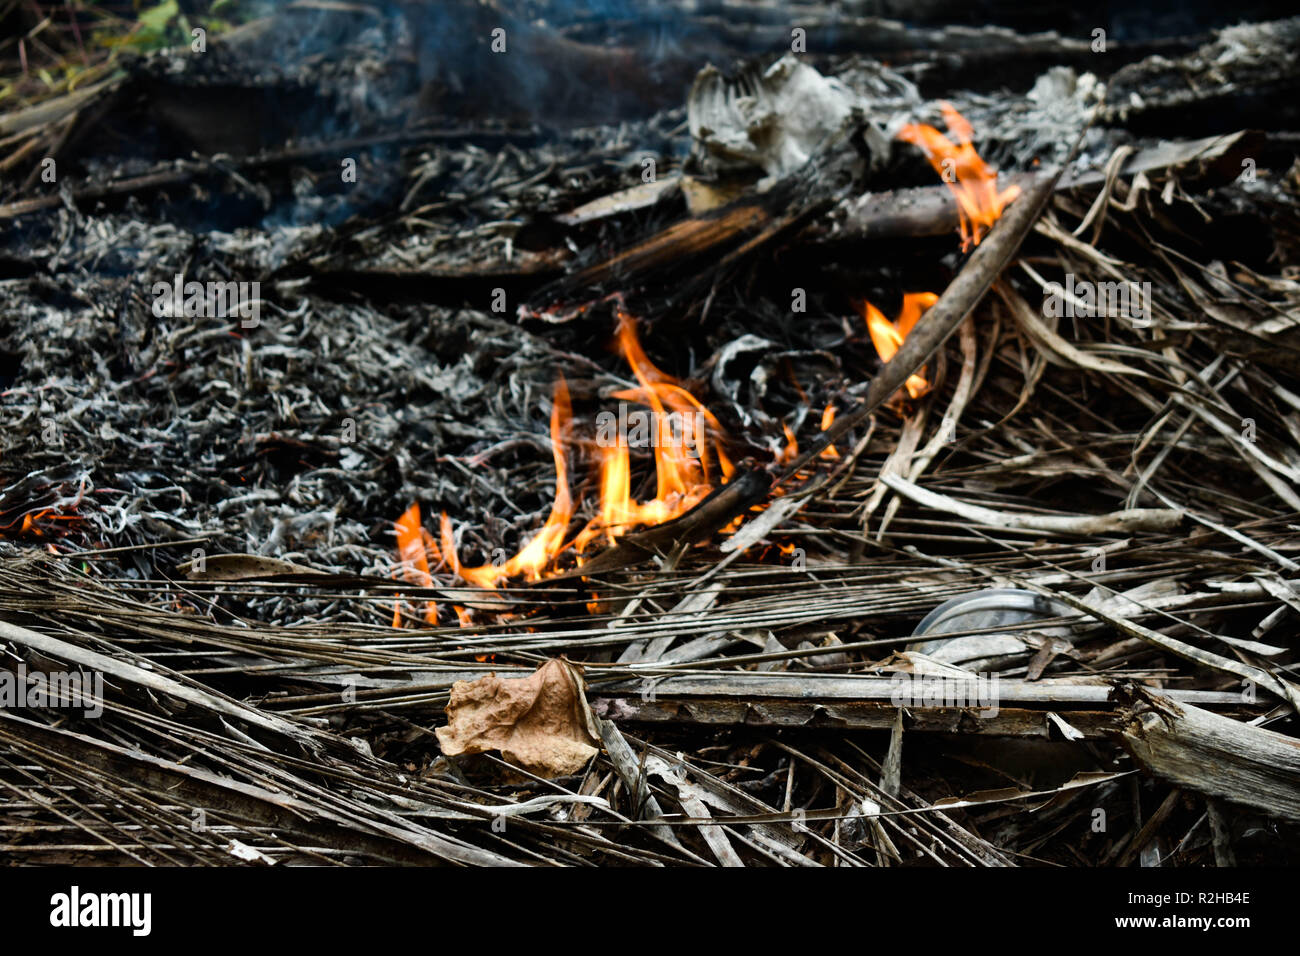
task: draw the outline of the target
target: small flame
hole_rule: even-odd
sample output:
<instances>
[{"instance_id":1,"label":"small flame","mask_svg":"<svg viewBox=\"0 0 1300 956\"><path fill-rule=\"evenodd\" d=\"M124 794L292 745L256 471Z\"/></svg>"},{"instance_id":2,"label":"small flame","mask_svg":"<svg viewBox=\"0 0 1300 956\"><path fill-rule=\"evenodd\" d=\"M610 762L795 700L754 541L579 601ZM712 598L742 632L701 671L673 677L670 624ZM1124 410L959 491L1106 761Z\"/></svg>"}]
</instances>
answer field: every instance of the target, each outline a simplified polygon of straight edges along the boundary
<instances>
[{"instance_id":1,"label":"small flame","mask_svg":"<svg viewBox=\"0 0 1300 956\"><path fill-rule=\"evenodd\" d=\"M836 415L836 409L834 405L830 404L825 409L822 416L819 429L823 432L827 431L833 423ZM819 457L826 459L837 459L841 456L833 444L827 447L820 453Z\"/></svg>"},{"instance_id":2,"label":"small flame","mask_svg":"<svg viewBox=\"0 0 1300 956\"><path fill-rule=\"evenodd\" d=\"M902 310L897 320L891 323L874 305L864 300L858 304L867 323L871 339L882 361L887 363L891 360L908 334L924 312L938 300L937 294L926 292L904 294ZM910 375L905 385L908 394L915 399L925 394L931 387L921 371Z\"/></svg>"},{"instance_id":3,"label":"small flame","mask_svg":"<svg viewBox=\"0 0 1300 956\"><path fill-rule=\"evenodd\" d=\"M22 515L21 524L17 530L16 534L22 536L44 537L56 532L57 526L46 524L50 522L77 522L81 520L78 514L59 514L54 509L46 508L33 513L29 512ZM11 531L18 522L16 518L8 524L0 526L0 537L5 537L4 532Z\"/></svg>"},{"instance_id":4,"label":"small flame","mask_svg":"<svg viewBox=\"0 0 1300 956\"><path fill-rule=\"evenodd\" d=\"M787 423L783 421L782 426L786 441L785 446L776 453L776 463L781 464L787 464L798 458L799 452L797 437Z\"/></svg>"},{"instance_id":5,"label":"small flame","mask_svg":"<svg viewBox=\"0 0 1300 956\"><path fill-rule=\"evenodd\" d=\"M788 424L784 420L781 424L785 437L785 445L776 451L775 458L777 464L789 464L799 457L799 447L797 438ZM820 429L823 433L830 428L834 421L837 410L833 404L829 404L824 410L820 422ZM819 457L826 459L837 459L841 456L833 444L820 451ZM805 403L809 402L808 395L792 374L791 380L800 397Z\"/></svg>"},{"instance_id":6,"label":"small flame","mask_svg":"<svg viewBox=\"0 0 1300 956\"><path fill-rule=\"evenodd\" d=\"M556 489L551 511L543 527L518 553L502 564L490 564L477 567L463 567L457 557L451 523L444 512L441 522L442 551L450 557L453 571L465 581L483 588L493 589L501 580L521 575L530 581L540 580L543 572L553 559L565 549L564 539L573 513L573 503L568 482L567 452L565 439L571 422L571 404L567 384L562 376L555 386L550 425L552 451L556 475ZM463 615L460 623L465 624L467 620Z\"/></svg>"},{"instance_id":7,"label":"small flame","mask_svg":"<svg viewBox=\"0 0 1300 956\"><path fill-rule=\"evenodd\" d=\"M412 504L395 523L395 527L402 574L409 584L421 587L433 587L428 561L429 554L434 555L435 563L439 560L437 546L423 531L418 504ZM437 610L435 602L426 602L425 620L430 626L437 626ZM394 608L393 627L401 627L401 595L397 594Z\"/></svg>"},{"instance_id":8,"label":"small flame","mask_svg":"<svg viewBox=\"0 0 1300 956\"><path fill-rule=\"evenodd\" d=\"M909 124L900 131L898 138L919 147L953 193L957 201L963 252L977 245L1000 216L1005 206L1021 194L1019 187L1012 185L999 193L997 186L997 173L982 160L972 145L972 127L950 103L942 102L940 106L947 128L959 142L955 144L935 128L925 124Z\"/></svg>"}]
</instances>

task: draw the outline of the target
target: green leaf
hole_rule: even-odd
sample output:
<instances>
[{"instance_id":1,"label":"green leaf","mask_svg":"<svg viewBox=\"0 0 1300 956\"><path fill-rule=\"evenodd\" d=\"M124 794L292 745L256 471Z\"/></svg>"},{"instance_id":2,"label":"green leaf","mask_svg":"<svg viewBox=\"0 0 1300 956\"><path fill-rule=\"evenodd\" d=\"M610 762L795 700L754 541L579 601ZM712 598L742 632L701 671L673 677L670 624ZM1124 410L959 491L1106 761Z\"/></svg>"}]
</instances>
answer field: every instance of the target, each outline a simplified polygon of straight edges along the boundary
<instances>
[{"instance_id":1,"label":"green leaf","mask_svg":"<svg viewBox=\"0 0 1300 956\"><path fill-rule=\"evenodd\" d=\"M142 11L139 17L139 22L146 31L160 35L164 33L171 20L177 16L179 9L176 0L164 0L164 2L155 7Z\"/></svg>"}]
</instances>

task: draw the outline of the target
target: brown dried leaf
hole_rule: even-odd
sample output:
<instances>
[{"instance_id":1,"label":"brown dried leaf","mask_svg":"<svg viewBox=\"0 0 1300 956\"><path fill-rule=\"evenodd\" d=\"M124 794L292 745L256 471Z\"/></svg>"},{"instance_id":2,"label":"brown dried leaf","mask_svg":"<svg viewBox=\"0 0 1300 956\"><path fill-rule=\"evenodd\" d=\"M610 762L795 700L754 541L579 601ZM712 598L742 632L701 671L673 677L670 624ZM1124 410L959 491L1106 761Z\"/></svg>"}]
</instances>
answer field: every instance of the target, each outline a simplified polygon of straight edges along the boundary
<instances>
[{"instance_id":1,"label":"brown dried leaf","mask_svg":"<svg viewBox=\"0 0 1300 956\"><path fill-rule=\"evenodd\" d=\"M449 725L435 730L444 755L451 756L499 750L505 760L535 774L549 778L577 772L598 752L598 736L583 690L581 670L563 659L550 659L527 678L499 678L493 673L472 682L458 681L453 685L447 710Z\"/></svg>"},{"instance_id":2,"label":"brown dried leaf","mask_svg":"<svg viewBox=\"0 0 1300 956\"><path fill-rule=\"evenodd\" d=\"M317 569L274 558L259 555L234 553L209 555L199 561L185 561L177 565L177 571L191 580L226 581L236 581L272 578L281 575L324 575Z\"/></svg>"}]
</instances>

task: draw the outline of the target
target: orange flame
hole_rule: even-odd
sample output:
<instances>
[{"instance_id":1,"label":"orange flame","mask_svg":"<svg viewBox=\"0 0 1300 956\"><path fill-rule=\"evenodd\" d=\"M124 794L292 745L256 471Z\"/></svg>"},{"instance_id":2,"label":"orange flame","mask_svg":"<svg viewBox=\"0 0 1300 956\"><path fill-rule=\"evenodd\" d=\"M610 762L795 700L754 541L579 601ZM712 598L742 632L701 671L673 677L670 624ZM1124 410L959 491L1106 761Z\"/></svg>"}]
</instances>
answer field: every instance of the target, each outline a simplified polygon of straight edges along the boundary
<instances>
[{"instance_id":1,"label":"orange flame","mask_svg":"<svg viewBox=\"0 0 1300 956\"><path fill-rule=\"evenodd\" d=\"M627 436L620 431L614 445L600 448L599 510L574 541L579 552L602 534L610 544L633 527L659 524L684 514L713 489L709 431L718 436L722 431L719 421L690 392L651 362L638 341L635 320L620 308L616 339L620 353L631 367L640 387L616 392L612 397L649 406L653 415L649 436L653 447L656 470L656 497L642 504L633 499L630 491L631 468ZM724 484L735 469L723 450L715 444L714 451Z\"/></svg>"},{"instance_id":2,"label":"orange flame","mask_svg":"<svg viewBox=\"0 0 1300 956\"><path fill-rule=\"evenodd\" d=\"M785 437L785 445L775 453L776 464L789 464L799 457L799 444L793 431L784 420L781 424ZM829 404L824 410L820 422L820 429L823 433L830 428L834 421L837 410L833 404ZM825 459L837 459L841 456L833 444L820 451L819 457ZM800 397L806 404L809 400L807 393L792 374L791 380Z\"/></svg>"},{"instance_id":3,"label":"orange flame","mask_svg":"<svg viewBox=\"0 0 1300 956\"><path fill-rule=\"evenodd\" d=\"M906 337L924 312L939 299L935 293L922 292L904 294L902 310L897 320L892 323L872 304L864 300L859 305L867 324L871 339L882 361L887 362L891 360ZM905 385L908 394L913 398L918 398L930 389L930 385L924 377L923 367L920 372L910 375Z\"/></svg>"},{"instance_id":4,"label":"orange flame","mask_svg":"<svg viewBox=\"0 0 1300 956\"><path fill-rule=\"evenodd\" d=\"M55 508L43 508L38 511L23 513L21 523L14 535L30 535L36 537L43 537L59 533L57 525L48 524L48 522L81 522L81 517L77 514L58 514ZM7 524L0 525L0 538L6 537L5 532L12 532L18 521L16 517ZM82 496L79 494L75 502L58 506L73 509L79 506Z\"/></svg>"},{"instance_id":5,"label":"orange flame","mask_svg":"<svg viewBox=\"0 0 1300 956\"><path fill-rule=\"evenodd\" d=\"M959 141L955 144L935 128L925 124L909 124L900 131L898 138L920 148L954 194L958 207L963 252L977 245L1000 216L1005 206L1021 194L1019 187L1012 185L999 193L997 186L997 173L980 158L972 144L972 127L950 103L942 102L940 106L948 129Z\"/></svg>"},{"instance_id":6,"label":"orange flame","mask_svg":"<svg viewBox=\"0 0 1300 956\"><path fill-rule=\"evenodd\" d=\"M601 536L611 543L632 528L662 523L682 515L712 491L715 479L725 484L735 469L720 445L721 423L680 383L656 367L646 355L636 335L636 322L629 314L619 308L616 341L619 351L631 367L639 387L613 393L616 399L647 405L651 411L651 436L656 470L656 497L639 503L631 495L631 461L628 437L620 431L613 443L600 448L598 511L571 542L565 538L575 511L569 487L566 438L572 421L570 397L563 376L556 384L550 426L557 489L549 517L541 530L514 556L505 562L475 567L462 566L457 554L452 523L444 511L440 521L440 546L420 529L418 506L412 505L397 523L401 562L408 580L421 585L430 580L426 553L440 563L443 555L451 571L470 584L490 590L506 579L521 576L532 582L541 579L554 560L571 546L579 553ZM463 626L468 616L457 608ZM400 623L400 613L394 615L395 627Z\"/></svg>"},{"instance_id":7,"label":"orange flame","mask_svg":"<svg viewBox=\"0 0 1300 956\"><path fill-rule=\"evenodd\" d=\"M836 415L836 409L834 405L830 404L825 409L822 416L819 429L823 432L827 431L833 423ZM841 456L833 444L827 447L820 453L819 457L826 459L837 459Z\"/></svg>"},{"instance_id":8,"label":"orange flame","mask_svg":"<svg viewBox=\"0 0 1300 956\"><path fill-rule=\"evenodd\" d=\"M783 421L782 426L786 441L785 446L776 453L776 463L781 464L787 464L798 458L799 452L797 437L787 423Z\"/></svg>"},{"instance_id":9,"label":"orange flame","mask_svg":"<svg viewBox=\"0 0 1300 956\"><path fill-rule=\"evenodd\" d=\"M428 562L428 554L433 554L436 562L439 558L436 544L431 539L427 541L421 523L418 504L412 504L395 523L395 528L402 573L408 583L421 587L431 587L433 583ZM435 602L430 601L426 603L425 619L430 626L437 626L437 610ZM394 608L393 627L401 627L401 595L397 594Z\"/></svg>"},{"instance_id":10,"label":"orange flame","mask_svg":"<svg viewBox=\"0 0 1300 956\"><path fill-rule=\"evenodd\" d=\"M551 442L556 475L556 489L551 511L542 529L515 555L503 563L471 567L462 567L457 556L451 523L444 512L441 522L442 551L448 555L454 572L465 581L483 588L494 588L503 579L522 575L529 581L541 580L543 569L565 549L564 537L573 514L573 503L569 488L565 437L571 422L571 404L567 384L562 376L555 386L550 425ZM467 620L462 616L462 625Z\"/></svg>"}]
</instances>

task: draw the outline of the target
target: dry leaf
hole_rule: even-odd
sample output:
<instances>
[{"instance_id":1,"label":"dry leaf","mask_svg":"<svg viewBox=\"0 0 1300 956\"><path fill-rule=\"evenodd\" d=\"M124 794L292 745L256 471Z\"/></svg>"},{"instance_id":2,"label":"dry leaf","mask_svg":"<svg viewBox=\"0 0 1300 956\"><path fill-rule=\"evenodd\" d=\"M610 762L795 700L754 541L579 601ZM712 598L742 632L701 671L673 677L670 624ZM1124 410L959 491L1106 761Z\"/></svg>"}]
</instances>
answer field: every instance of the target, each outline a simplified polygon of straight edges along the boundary
<instances>
[{"instance_id":1,"label":"dry leaf","mask_svg":"<svg viewBox=\"0 0 1300 956\"><path fill-rule=\"evenodd\" d=\"M177 571L192 580L234 581L270 578L280 575L319 575L324 573L317 569L274 558L259 555L234 553L208 555L200 561L185 561L177 565Z\"/></svg>"},{"instance_id":2,"label":"dry leaf","mask_svg":"<svg viewBox=\"0 0 1300 956\"><path fill-rule=\"evenodd\" d=\"M499 750L505 760L539 776L550 778L578 772L598 751L598 737L584 693L580 669L564 660L552 658L526 678L499 678L493 673L472 682L458 681L452 687L447 712L450 725L435 730L443 752L447 756Z\"/></svg>"}]
</instances>

